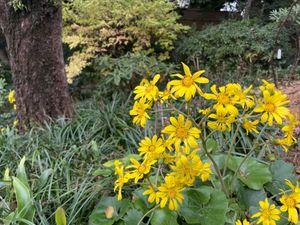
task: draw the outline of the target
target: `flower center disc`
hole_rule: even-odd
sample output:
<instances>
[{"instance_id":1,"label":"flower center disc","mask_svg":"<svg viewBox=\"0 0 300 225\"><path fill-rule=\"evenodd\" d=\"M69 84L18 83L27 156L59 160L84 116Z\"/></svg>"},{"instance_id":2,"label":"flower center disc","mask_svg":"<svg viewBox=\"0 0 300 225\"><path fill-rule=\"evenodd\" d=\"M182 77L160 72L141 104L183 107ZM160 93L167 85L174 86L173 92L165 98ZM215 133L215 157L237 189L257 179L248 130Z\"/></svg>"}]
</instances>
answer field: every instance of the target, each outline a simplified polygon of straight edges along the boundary
<instances>
[{"instance_id":1,"label":"flower center disc","mask_svg":"<svg viewBox=\"0 0 300 225\"><path fill-rule=\"evenodd\" d=\"M155 150L155 146L154 145L150 145L148 149L150 152L154 152Z\"/></svg>"},{"instance_id":2,"label":"flower center disc","mask_svg":"<svg viewBox=\"0 0 300 225\"><path fill-rule=\"evenodd\" d=\"M193 83L194 82L192 78L193 77L185 76L182 81L183 85L187 87L190 87Z\"/></svg>"},{"instance_id":3,"label":"flower center disc","mask_svg":"<svg viewBox=\"0 0 300 225\"><path fill-rule=\"evenodd\" d=\"M291 208L295 208L296 204L295 200L291 197L288 197L286 200L286 205Z\"/></svg>"},{"instance_id":4,"label":"flower center disc","mask_svg":"<svg viewBox=\"0 0 300 225\"><path fill-rule=\"evenodd\" d=\"M176 131L177 137L182 138L186 138L187 136L187 132L185 128L181 127L179 129L178 127Z\"/></svg>"},{"instance_id":5,"label":"flower center disc","mask_svg":"<svg viewBox=\"0 0 300 225\"><path fill-rule=\"evenodd\" d=\"M221 94L218 96L218 102L222 104L228 104L229 102L229 97L227 95Z\"/></svg>"},{"instance_id":6,"label":"flower center disc","mask_svg":"<svg viewBox=\"0 0 300 225\"><path fill-rule=\"evenodd\" d=\"M252 129L252 124L249 122L245 122L243 125L245 129L250 130Z\"/></svg>"},{"instance_id":7,"label":"flower center disc","mask_svg":"<svg viewBox=\"0 0 300 225\"><path fill-rule=\"evenodd\" d=\"M176 194L174 190L170 190L169 193L169 197L171 198L175 198Z\"/></svg>"},{"instance_id":8,"label":"flower center disc","mask_svg":"<svg viewBox=\"0 0 300 225\"><path fill-rule=\"evenodd\" d=\"M274 112L275 110L275 105L271 103L267 103L265 106L265 110L268 112Z\"/></svg>"},{"instance_id":9,"label":"flower center disc","mask_svg":"<svg viewBox=\"0 0 300 225\"><path fill-rule=\"evenodd\" d=\"M143 174L145 172L146 168L144 165L140 165L137 169L140 174Z\"/></svg>"},{"instance_id":10,"label":"flower center disc","mask_svg":"<svg viewBox=\"0 0 300 225\"><path fill-rule=\"evenodd\" d=\"M152 92L154 88L153 85L148 85L150 86L147 86L145 91L148 93Z\"/></svg>"}]
</instances>

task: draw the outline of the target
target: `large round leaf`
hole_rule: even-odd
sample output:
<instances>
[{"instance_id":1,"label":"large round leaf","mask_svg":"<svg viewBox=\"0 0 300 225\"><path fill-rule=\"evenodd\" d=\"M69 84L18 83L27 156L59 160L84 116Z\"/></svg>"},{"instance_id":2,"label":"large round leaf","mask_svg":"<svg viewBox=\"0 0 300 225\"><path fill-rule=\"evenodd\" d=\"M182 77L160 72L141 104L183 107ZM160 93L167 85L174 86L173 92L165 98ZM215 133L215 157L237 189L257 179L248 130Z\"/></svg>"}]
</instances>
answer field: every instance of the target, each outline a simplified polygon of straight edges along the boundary
<instances>
[{"instance_id":1,"label":"large round leaf","mask_svg":"<svg viewBox=\"0 0 300 225\"><path fill-rule=\"evenodd\" d=\"M241 157L230 157L229 160L228 166L231 170L235 172L238 168L239 170L237 174L238 179L240 180L250 188L255 190L259 190L263 188L263 185L271 181L272 179L272 175L270 171L269 170L268 165L258 162L258 161L251 157L245 160L240 168L239 167L242 162L245 159Z\"/></svg>"},{"instance_id":2,"label":"large round leaf","mask_svg":"<svg viewBox=\"0 0 300 225\"><path fill-rule=\"evenodd\" d=\"M118 201L116 197L103 197L96 207L92 213L89 218L89 225L111 225L115 223L117 221L124 216L130 206L130 201L127 199L121 200L123 201Z\"/></svg>"}]
</instances>

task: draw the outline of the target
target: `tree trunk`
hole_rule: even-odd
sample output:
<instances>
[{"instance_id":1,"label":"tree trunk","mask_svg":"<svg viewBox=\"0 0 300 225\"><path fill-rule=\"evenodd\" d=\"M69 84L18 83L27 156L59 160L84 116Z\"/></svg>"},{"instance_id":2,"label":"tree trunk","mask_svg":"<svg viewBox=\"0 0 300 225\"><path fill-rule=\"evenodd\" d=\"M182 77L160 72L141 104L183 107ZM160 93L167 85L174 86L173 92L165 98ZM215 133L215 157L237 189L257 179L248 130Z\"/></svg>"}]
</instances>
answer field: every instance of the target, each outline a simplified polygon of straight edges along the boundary
<instances>
[{"instance_id":1,"label":"tree trunk","mask_svg":"<svg viewBox=\"0 0 300 225\"><path fill-rule=\"evenodd\" d=\"M21 124L28 125L32 122L42 122L51 118L56 118L62 116L67 117L71 117L73 113L64 67L64 63L62 45L62 24L61 1L56 0L56 2L45 0L32 0L25 4L26 8L21 10L15 10L8 4L9 0L0 0L0 24L6 39L16 97L17 113L18 120Z\"/></svg>"},{"instance_id":2,"label":"tree trunk","mask_svg":"<svg viewBox=\"0 0 300 225\"><path fill-rule=\"evenodd\" d=\"M244 19L249 19L250 17L251 5L252 7L253 0L247 0L246 5L244 9L244 17L243 15Z\"/></svg>"}]
</instances>

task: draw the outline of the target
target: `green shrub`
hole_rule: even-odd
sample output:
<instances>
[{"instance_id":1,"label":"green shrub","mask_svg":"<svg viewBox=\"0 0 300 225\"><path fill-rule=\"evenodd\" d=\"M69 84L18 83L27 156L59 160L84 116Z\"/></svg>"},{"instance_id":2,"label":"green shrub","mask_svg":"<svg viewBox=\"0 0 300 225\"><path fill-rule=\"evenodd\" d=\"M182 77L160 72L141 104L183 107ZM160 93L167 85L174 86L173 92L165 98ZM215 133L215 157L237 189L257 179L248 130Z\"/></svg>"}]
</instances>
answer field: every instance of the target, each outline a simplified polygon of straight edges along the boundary
<instances>
[{"instance_id":1,"label":"green shrub","mask_svg":"<svg viewBox=\"0 0 300 225\"><path fill-rule=\"evenodd\" d=\"M258 78L269 76L270 62L272 53L274 46L276 33L278 29L276 23L270 23L266 25L262 25L255 21L242 20L244 21L228 21L218 25L208 27L201 31L192 31L189 36L180 41L176 51L177 60L183 60L187 58L202 69L206 69L210 78L217 82L231 81L238 82L252 82ZM287 34L283 31L280 37L280 47L283 52L283 59L277 63L277 67L284 67L289 64L292 53L288 39Z\"/></svg>"},{"instance_id":2,"label":"green shrub","mask_svg":"<svg viewBox=\"0 0 300 225\"><path fill-rule=\"evenodd\" d=\"M158 53L161 60L168 58L168 53L173 47L173 41L177 39L177 35L188 28L178 23L177 24L178 14L174 11L175 4L166 0L156 0L152 1L144 0L130 0L126 1L120 0L113 1L109 0L97 1L99 0L74 0L65 4L64 9L64 42L68 44L73 51L72 55L69 59L69 63L67 67L68 79L70 81L81 72L84 67L90 63L93 58L97 55L111 53L114 57L122 55L129 51L138 52L142 51L148 54Z\"/></svg>"},{"instance_id":3,"label":"green shrub","mask_svg":"<svg viewBox=\"0 0 300 225\"><path fill-rule=\"evenodd\" d=\"M121 92L127 95L131 92L132 88L143 78L148 78L153 76L156 74L161 74L165 79L167 74L175 73L177 70L173 64L160 61L155 56L148 56L142 53L139 54L135 53L128 53L120 57L116 58L109 56L100 56L94 59L92 64L83 71L81 76L74 80L72 85L75 89L73 91L75 95L78 94L81 99L92 95L96 91L96 95L108 97L114 94L112 93Z\"/></svg>"}]
</instances>

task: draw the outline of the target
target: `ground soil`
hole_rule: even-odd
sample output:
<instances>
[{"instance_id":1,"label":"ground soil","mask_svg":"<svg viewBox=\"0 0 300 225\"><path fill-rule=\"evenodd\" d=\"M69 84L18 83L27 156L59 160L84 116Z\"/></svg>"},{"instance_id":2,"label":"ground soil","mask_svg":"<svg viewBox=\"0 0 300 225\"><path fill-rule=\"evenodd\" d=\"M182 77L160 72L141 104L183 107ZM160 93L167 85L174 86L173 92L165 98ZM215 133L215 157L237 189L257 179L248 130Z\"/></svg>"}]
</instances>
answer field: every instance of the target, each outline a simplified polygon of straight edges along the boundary
<instances>
[{"instance_id":1,"label":"ground soil","mask_svg":"<svg viewBox=\"0 0 300 225\"><path fill-rule=\"evenodd\" d=\"M290 103L290 108L292 112L292 113L296 114L297 113L298 114L298 118L300 118L300 81L296 81L286 86L283 86L279 89L283 92L288 95L289 98L291 102ZM287 155L286 156L287 161L292 162L295 166L296 171L299 175L300 173L300 153L299 142L297 145L290 149ZM298 126L295 130L295 136L299 141L300 130L300 126Z\"/></svg>"}]
</instances>

